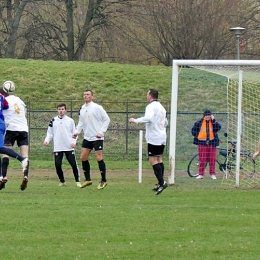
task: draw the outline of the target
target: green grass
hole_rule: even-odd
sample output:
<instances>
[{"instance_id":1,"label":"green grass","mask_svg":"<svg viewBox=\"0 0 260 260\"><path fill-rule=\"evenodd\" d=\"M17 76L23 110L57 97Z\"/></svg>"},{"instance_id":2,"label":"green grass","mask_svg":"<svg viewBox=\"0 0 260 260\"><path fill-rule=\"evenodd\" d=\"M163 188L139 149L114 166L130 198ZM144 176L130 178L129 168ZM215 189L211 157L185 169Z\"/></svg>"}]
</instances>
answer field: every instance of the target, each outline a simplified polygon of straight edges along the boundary
<instances>
[{"instance_id":1,"label":"green grass","mask_svg":"<svg viewBox=\"0 0 260 260\"><path fill-rule=\"evenodd\" d=\"M160 196L155 196L151 190L156 181L146 157L143 161L143 168L145 172L142 183L137 182L138 158L129 160L123 156L113 160L113 155L106 155L105 160L108 171L108 186L100 191L96 189L100 178L94 156L90 158L91 169L95 171L92 175L93 185L84 189L77 188L73 179L70 167L65 159L63 167L66 172L67 187L59 187L50 153L43 155L42 151L47 149L42 144L45 132L35 134L33 141L39 141L38 155L31 154L29 188L23 192L19 190L21 180L20 165L16 160L10 160L9 180L5 189L1 190L1 204L2 228L0 229L1 259L150 259L209 259L258 259L260 254L259 243L259 217L260 207L257 202L258 190L240 190L230 186L221 186L221 176L214 182L207 176L201 181L188 177L186 170L189 158L196 153L196 148L192 144L190 129L195 120L193 116L181 119L185 128L177 129L177 138L182 144L180 151L181 156L186 150L191 153L190 157L184 157L176 163L176 169L182 172L176 178L176 184L168 188ZM30 109L39 109L55 110L59 101L74 102L73 109L77 109L82 102L82 93L87 88L94 89L97 103L110 102L107 108L111 111L120 111L125 101L134 102L129 111L145 111L147 89L153 87L159 89L161 101L165 102L168 112L171 93L171 68L160 66L143 66L101 63L43 61L1 59L1 69L0 82L9 79L14 81L17 86L16 94L29 103ZM182 69L180 73L178 106L180 111L200 112L209 107L215 112L226 112L225 87L226 79L210 73L202 72L198 75L195 69ZM168 175L169 167L165 156L165 166ZM49 115L44 116L44 121L49 122ZM19 169L19 174L12 173L13 169ZM44 127L46 122L41 122L38 127ZM214 92L214 99L208 98Z\"/></svg>"},{"instance_id":2,"label":"green grass","mask_svg":"<svg viewBox=\"0 0 260 260\"><path fill-rule=\"evenodd\" d=\"M260 206L255 200L259 192L255 191L228 190L203 186L202 182L190 188L181 185L169 187L157 197L151 190L155 182L153 174L144 176L143 183L139 184L136 177L126 172L119 174L110 173L108 185L104 190L96 190L99 179L99 174L93 174L93 185L82 189L77 188L71 174L66 173L67 187L58 187L57 177L52 172L48 174L34 171L31 175L27 190L21 192L19 188L21 175L11 174L5 189L1 191L1 205L2 227L0 233L2 247L1 258L6 259L123 259L252 259L258 259L260 253L259 246L259 216ZM188 178L191 182L198 183L194 178Z\"/></svg>"}]
</instances>

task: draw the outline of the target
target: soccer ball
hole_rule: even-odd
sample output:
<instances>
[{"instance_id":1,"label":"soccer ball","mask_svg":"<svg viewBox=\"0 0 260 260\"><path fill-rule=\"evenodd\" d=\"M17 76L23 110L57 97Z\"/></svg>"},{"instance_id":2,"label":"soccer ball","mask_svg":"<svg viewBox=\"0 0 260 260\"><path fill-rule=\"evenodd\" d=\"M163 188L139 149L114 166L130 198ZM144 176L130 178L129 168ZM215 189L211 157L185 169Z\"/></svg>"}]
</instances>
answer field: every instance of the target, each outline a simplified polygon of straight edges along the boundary
<instances>
[{"instance_id":1,"label":"soccer ball","mask_svg":"<svg viewBox=\"0 0 260 260\"><path fill-rule=\"evenodd\" d=\"M14 82L10 81L5 81L3 84L3 88L4 92L9 93L14 91L15 90L15 86Z\"/></svg>"}]
</instances>

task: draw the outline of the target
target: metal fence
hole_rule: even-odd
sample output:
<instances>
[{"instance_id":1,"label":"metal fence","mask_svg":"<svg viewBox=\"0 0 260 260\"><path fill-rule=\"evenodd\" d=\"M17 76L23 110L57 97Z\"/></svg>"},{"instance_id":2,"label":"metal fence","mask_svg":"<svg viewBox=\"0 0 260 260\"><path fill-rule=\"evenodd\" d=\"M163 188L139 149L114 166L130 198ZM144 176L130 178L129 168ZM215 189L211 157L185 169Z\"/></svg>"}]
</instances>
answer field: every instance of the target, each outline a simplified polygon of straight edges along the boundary
<instances>
[{"instance_id":1,"label":"metal fence","mask_svg":"<svg viewBox=\"0 0 260 260\"><path fill-rule=\"evenodd\" d=\"M104 154L116 160L121 160L122 158L131 160L138 158L139 146L139 130L145 130L145 124L129 124L129 117L138 117L143 116L146 105L145 102L140 103L134 102L103 102L102 105L107 112L111 121L108 129L105 135L104 150ZM53 117L57 115L57 111L56 108L60 101L40 101L38 102L32 101L27 102L28 112L27 119L28 117L30 144L30 157L34 156L47 157L51 156L53 147L51 143L47 148L43 144L49 122ZM79 109L83 103L82 101L65 101L67 108L67 115L73 118L77 125L78 120L78 113ZM80 134L77 144L76 151L79 152L84 134ZM143 144L143 154L146 155L146 145L144 139ZM169 103L162 103L169 112ZM46 109L46 107L50 108L54 109Z\"/></svg>"},{"instance_id":2,"label":"metal fence","mask_svg":"<svg viewBox=\"0 0 260 260\"><path fill-rule=\"evenodd\" d=\"M128 119L132 117L136 118L144 115L144 111L146 106L145 102L100 102L96 102L101 104L107 112L111 121L108 130L105 135L104 150L106 157L110 157L114 160L118 160L125 159L134 160L138 159L139 149L139 130L145 130L145 124L130 124ZM45 157L51 157L53 149L52 143L47 148L43 144L49 122L57 113L56 107L61 101L40 101L38 102L32 101L27 102L28 112L29 135L30 139L30 157L38 156L42 158ZM177 118L176 158L176 160L187 161L192 155L196 153L197 147L192 144L193 138L191 135L191 129L195 121L199 120L202 117L201 112L196 113L192 112L183 112L179 111ZM77 125L78 119L78 111L82 104L82 101L65 101L67 108L67 115L73 118ZM227 130L227 113L215 113L214 115L221 124L223 133ZM170 102L162 102L167 111L169 123L170 123ZM80 152L83 135L82 133L79 137L76 149L76 152ZM144 158L146 158L147 152L147 146L143 138L143 152ZM165 153L166 158L169 153L169 127L168 130L168 138ZM46 107L51 107L54 109L46 109ZM223 134L219 133L222 138Z\"/></svg>"}]
</instances>

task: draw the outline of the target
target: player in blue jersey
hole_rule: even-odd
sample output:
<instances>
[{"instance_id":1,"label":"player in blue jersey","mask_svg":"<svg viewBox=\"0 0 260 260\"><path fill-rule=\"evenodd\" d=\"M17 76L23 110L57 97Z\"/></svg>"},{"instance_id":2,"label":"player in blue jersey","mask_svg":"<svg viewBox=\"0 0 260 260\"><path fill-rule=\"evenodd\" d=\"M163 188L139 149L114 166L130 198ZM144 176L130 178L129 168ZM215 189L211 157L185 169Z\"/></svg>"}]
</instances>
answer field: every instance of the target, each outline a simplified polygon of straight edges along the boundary
<instances>
[{"instance_id":1,"label":"player in blue jersey","mask_svg":"<svg viewBox=\"0 0 260 260\"><path fill-rule=\"evenodd\" d=\"M6 129L6 125L5 124L3 110L9 109L9 105L3 94L1 94L5 92L4 91L2 87L0 90L0 141L0 154L5 154L20 161L22 165L23 174L24 174L22 183L20 187L21 190L25 190L27 188L28 178L28 166L29 162L27 157L24 157L17 153L13 150L5 147L4 142L4 137ZM7 178L3 178L2 176L2 172L1 171L0 173L0 190L4 188L7 181ZM1 164L2 164L1 158L0 160L0 172L1 170L2 168Z\"/></svg>"}]
</instances>

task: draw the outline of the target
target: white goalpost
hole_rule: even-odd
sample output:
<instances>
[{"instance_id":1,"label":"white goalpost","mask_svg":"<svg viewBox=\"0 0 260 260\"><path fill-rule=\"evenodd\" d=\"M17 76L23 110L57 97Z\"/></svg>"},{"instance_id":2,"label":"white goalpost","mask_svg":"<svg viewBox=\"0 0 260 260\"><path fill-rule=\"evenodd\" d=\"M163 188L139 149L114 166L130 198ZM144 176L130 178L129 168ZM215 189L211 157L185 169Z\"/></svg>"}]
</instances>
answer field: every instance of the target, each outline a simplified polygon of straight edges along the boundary
<instances>
[{"instance_id":1,"label":"white goalpost","mask_svg":"<svg viewBox=\"0 0 260 260\"><path fill-rule=\"evenodd\" d=\"M188 145L183 144L187 138L182 137L183 133L190 131L188 126L187 130L183 128L177 129L180 124L178 118L178 113L183 107L187 110L192 108L194 114L200 114L206 99L206 105L213 104L216 111L218 107L215 103L221 99L225 100L227 106L221 112L227 115L226 129L228 133L228 140L235 140L236 145L235 164L227 167L234 167L235 174L231 177L226 175L222 183L238 187L238 186L249 187L260 185L258 182L260 175L256 165L247 165L243 163L245 153L249 154L248 156L252 157L254 151L257 151L258 143L260 140L260 61L254 60L173 60L172 67L172 86L171 97L169 155L170 173L168 180L169 185L176 183L176 163L179 156L178 151L187 149ZM198 94L194 96L192 100L185 100L185 95L189 90L182 91L185 94L180 94L182 88L193 88L193 81ZM221 83L223 86L223 97L219 98L215 101L215 94L221 91L217 88ZM185 72L186 81L183 85L180 73L183 69ZM188 162L191 157L182 155L181 160ZM211 88L211 94L205 94L209 85ZM179 138L183 138L180 142L183 148L179 148L178 143ZM190 86L186 86L189 81ZM199 80L203 83L198 84Z\"/></svg>"}]
</instances>

